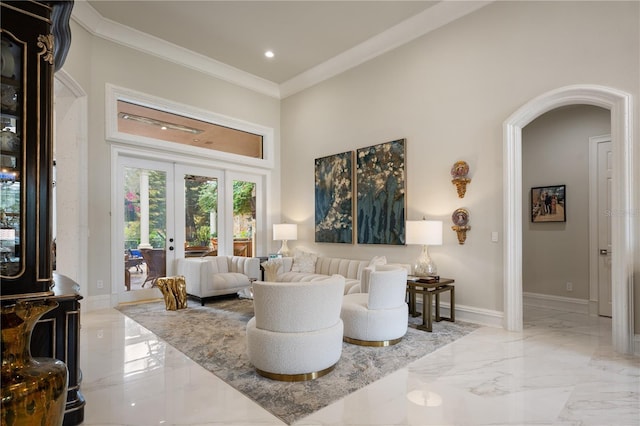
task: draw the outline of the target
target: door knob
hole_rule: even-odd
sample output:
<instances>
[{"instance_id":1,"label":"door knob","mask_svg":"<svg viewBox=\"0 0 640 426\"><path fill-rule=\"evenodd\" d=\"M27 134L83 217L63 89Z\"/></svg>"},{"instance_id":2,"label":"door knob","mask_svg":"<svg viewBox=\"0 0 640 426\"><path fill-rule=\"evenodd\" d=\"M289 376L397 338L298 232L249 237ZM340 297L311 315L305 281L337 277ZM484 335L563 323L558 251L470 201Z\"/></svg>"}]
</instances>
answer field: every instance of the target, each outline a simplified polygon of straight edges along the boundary
<instances>
[{"instance_id":1,"label":"door knob","mask_svg":"<svg viewBox=\"0 0 640 426\"><path fill-rule=\"evenodd\" d=\"M600 249L599 251L600 255L606 255L610 254L610 251L607 249Z\"/></svg>"}]
</instances>

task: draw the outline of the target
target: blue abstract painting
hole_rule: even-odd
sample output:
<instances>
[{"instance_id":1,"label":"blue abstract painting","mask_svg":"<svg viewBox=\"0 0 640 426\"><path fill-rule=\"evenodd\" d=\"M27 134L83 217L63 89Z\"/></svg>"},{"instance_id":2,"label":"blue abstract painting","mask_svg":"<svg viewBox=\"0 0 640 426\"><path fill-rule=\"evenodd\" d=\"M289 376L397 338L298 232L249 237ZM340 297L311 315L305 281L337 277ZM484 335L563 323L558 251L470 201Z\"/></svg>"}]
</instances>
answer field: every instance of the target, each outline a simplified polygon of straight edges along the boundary
<instances>
[{"instance_id":1,"label":"blue abstract painting","mask_svg":"<svg viewBox=\"0 0 640 426\"><path fill-rule=\"evenodd\" d=\"M353 151L351 151L315 159L315 241L331 243L353 243Z\"/></svg>"},{"instance_id":2,"label":"blue abstract painting","mask_svg":"<svg viewBox=\"0 0 640 426\"><path fill-rule=\"evenodd\" d=\"M405 171L405 138L394 141L358 149L356 163L357 213L357 244L372 244L405 245L405 237L406 180Z\"/></svg>"}]
</instances>

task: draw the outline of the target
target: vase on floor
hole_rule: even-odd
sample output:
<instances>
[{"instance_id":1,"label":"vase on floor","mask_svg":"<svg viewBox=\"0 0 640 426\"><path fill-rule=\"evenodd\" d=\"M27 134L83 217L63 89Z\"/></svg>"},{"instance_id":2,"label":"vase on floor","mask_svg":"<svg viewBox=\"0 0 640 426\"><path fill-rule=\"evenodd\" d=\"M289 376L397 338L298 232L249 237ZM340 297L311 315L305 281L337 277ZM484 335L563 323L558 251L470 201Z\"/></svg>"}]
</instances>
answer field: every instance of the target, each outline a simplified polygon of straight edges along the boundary
<instances>
[{"instance_id":1,"label":"vase on floor","mask_svg":"<svg viewBox=\"0 0 640 426\"><path fill-rule=\"evenodd\" d=\"M61 361L51 358L32 358L30 350L31 334L36 323L40 317L57 306L57 302L49 300L21 300L1 308L1 354L2 358L1 373L1 421L3 426L24 426L28 425L51 426L62 425L67 396L67 387L68 373L66 365Z\"/></svg>"}]
</instances>

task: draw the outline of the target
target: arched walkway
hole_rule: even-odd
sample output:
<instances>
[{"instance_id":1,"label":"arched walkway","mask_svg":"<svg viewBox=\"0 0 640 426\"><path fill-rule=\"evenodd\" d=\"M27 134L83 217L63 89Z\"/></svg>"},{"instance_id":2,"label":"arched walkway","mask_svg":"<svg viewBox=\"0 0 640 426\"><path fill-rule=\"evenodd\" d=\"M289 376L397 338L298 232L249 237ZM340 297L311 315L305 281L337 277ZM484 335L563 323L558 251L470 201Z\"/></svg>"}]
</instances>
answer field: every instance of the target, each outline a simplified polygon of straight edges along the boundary
<instances>
[{"instance_id":1,"label":"arched walkway","mask_svg":"<svg viewBox=\"0 0 640 426\"><path fill-rule=\"evenodd\" d=\"M612 324L613 346L618 352L629 353L633 352L633 256L634 238L632 217L633 205L633 180L632 99L630 94L608 87L592 85L575 85L561 88L548 92L526 103L508 118L503 124L504 204L505 239L503 251L504 277L504 328L514 331L522 330L522 146L522 128L541 115L556 108L568 105L585 104L602 107L611 110L611 133L613 152L613 182L612 205L614 213L612 217L612 281L613 317Z\"/></svg>"}]
</instances>

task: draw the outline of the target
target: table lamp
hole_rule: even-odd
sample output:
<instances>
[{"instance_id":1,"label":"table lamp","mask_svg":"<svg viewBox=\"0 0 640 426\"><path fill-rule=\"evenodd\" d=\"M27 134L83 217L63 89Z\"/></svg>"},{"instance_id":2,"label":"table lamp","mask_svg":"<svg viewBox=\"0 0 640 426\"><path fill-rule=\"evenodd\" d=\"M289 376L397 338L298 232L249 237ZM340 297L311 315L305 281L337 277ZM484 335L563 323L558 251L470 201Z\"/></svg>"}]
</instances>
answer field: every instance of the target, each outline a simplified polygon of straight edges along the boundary
<instances>
[{"instance_id":1,"label":"table lamp","mask_svg":"<svg viewBox=\"0 0 640 426\"><path fill-rule=\"evenodd\" d=\"M443 237L443 221L430 221L425 219L417 221L406 221L406 245L422 245L423 249L414 266L414 275L421 277L428 276L437 276L437 267L429 255L428 245L442 245Z\"/></svg>"},{"instance_id":2,"label":"table lamp","mask_svg":"<svg viewBox=\"0 0 640 426\"><path fill-rule=\"evenodd\" d=\"M280 248L277 253L285 257L289 257L291 253L287 245L287 240L297 240L297 224L273 224L273 240L282 240L282 244Z\"/></svg>"}]
</instances>

